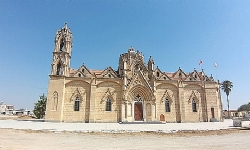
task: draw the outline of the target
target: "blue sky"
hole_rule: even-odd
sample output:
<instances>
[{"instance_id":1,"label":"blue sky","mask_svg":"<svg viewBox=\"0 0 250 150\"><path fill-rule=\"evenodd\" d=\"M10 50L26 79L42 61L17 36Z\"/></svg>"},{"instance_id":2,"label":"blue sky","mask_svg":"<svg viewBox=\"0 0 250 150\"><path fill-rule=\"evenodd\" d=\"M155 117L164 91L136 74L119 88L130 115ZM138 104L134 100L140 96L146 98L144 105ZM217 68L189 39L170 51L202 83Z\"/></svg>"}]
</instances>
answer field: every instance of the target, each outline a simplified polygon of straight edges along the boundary
<instances>
[{"instance_id":1,"label":"blue sky","mask_svg":"<svg viewBox=\"0 0 250 150\"><path fill-rule=\"evenodd\" d=\"M83 63L90 69L104 69L109 66L116 70L118 66L119 55L126 52L130 46L132 46L143 53L145 57L146 62L151 55L154 59L155 63L162 71L169 72L175 72L180 67L186 72L191 72L195 68L200 71L199 60L203 61L202 67L207 75L213 74L214 78L218 78L220 81L229 80L233 82L234 87L230 95L230 109L236 109L241 105L250 101L250 96L248 87L250 83L250 18L250 1L224 1L206 0L202 1L192 0L188 1L184 0L176 1L171 0L141 1L128 0L124 1L120 0L116 1L112 0L105 1L101 0L92 1L88 0L82 1L78 0L74 1L13 1L1 0L0 5L0 67L1 71L0 78L0 100L8 104L13 104L17 108L26 108L33 109L34 104L42 93L47 94L48 83L51 66L55 32L59 29L67 22L73 34L73 44L71 64L71 68L79 68ZM226 98L224 93L222 93L224 108L226 108ZM218 69L213 68L215 61L218 65Z\"/></svg>"}]
</instances>

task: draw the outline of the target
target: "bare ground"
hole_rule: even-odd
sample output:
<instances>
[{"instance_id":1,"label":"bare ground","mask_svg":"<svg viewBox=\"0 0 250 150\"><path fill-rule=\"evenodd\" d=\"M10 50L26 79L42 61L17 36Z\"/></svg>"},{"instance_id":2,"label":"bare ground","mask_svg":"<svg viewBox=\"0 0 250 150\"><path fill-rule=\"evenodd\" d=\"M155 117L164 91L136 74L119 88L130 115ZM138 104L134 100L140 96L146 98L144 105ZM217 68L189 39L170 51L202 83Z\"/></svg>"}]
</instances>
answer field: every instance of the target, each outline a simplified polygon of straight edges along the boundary
<instances>
[{"instance_id":1,"label":"bare ground","mask_svg":"<svg viewBox=\"0 0 250 150\"><path fill-rule=\"evenodd\" d=\"M119 133L115 134L109 133L87 133L65 132L56 132L27 130L0 129L0 150L28 150L32 149L41 150L53 150L58 149L62 150L95 149L129 149L133 150L138 149L190 149L216 150L225 149L249 149L250 145L249 138L250 140L250 130L246 129L216 130L218 131L182 131L175 133L159 133L151 132L129 133Z\"/></svg>"}]
</instances>

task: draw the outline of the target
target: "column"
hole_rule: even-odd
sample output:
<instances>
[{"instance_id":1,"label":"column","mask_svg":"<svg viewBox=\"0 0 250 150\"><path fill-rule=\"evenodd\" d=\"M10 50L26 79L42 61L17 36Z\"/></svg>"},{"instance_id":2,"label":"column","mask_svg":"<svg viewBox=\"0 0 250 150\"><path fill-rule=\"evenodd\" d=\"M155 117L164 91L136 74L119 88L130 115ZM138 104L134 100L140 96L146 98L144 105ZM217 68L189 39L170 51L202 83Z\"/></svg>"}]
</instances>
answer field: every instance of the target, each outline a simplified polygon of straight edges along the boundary
<instances>
[{"instance_id":1,"label":"column","mask_svg":"<svg viewBox=\"0 0 250 150\"><path fill-rule=\"evenodd\" d=\"M135 121L134 116L134 105L135 101L133 101L131 105L132 107L132 113L131 111L132 115L132 121Z\"/></svg>"},{"instance_id":2,"label":"column","mask_svg":"<svg viewBox=\"0 0 250 150\"><path fill-rule=\"evenodd\" d=\"M152 102L151 109L152 107L151 112L152 121L156 121L156 103L154 102Z\"/></svg>"},{"instance_id":3,"label":"column","mask_svg":"<svg viewBox=\"0 0 250 150\"><path fill-rule=\"evenodd\" d=\"M121 110L121 120L122 122L126 121L125 118L125 105L123 101L121 104L122 105Z\"/></svg>"},{"instance_id":4,"label":"column","mask_svg":"<svg viewBox=\"0 0 250 150\"><path fill-rule=\"evenodd\" d=\"M179 116L181 122L186 122L186 116L185 118L186 113L185 115L185 110L184 95L184 91L182 87L179 87L179 102L180 110L179 114L180 118Z\"/></svg>"},{"instance_id":5,"label":"column","mask_svg":"<svg viewBox=\"0 0 250 150\"><path fill-rule=\"evenodd\" d=\"M125 117L127 121L128 116L128 112L129 114L128 109L128 101L126 101L125 112Z\"/></svg>"},{"instance_id":6,"label":"column","mask_svg":"<svg viewBox=\"0 0 250 150\"><path fill-rule=\"evenodd\" d=\"M143 100L142 104L143 108L143 121L146 121L146 109L145 111L146 107L146 102L145 104Z\"/></svg>"}]
</instances>

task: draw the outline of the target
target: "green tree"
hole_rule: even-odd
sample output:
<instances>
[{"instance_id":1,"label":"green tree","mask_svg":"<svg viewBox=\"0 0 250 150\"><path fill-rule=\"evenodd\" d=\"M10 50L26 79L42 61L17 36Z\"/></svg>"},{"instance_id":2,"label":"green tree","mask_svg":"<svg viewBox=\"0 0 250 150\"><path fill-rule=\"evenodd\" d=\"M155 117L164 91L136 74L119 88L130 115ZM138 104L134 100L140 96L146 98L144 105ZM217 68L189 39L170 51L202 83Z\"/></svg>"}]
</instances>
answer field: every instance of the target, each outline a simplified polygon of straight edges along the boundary
<instances>
[{"instance_id":1,"label":"green tree","mask_svg":"<svg viewBox=\"0 0 250 150\"><path fill-rule=\"evenodd\" d=\"M243 111L250 111L250 103L242 105L238 108L237 112L238 110L238 112Z\"/></svg>"},{"instance_id":2,"label":"green tree","mask_svg":"<svg viewBox=\"0 0 250 150\"><path fill-rule=\"evenodd\" d=\"M229 110L229 101L228 96L229 98L229 93L230 93L233 87L233 83L231 81L227 80L224 81L220 84L221 88L226 94L227 98L228 110L228 116L230 119Z\"/></svg>"},{"instance_id":3,"label":"green tree","mask_svg":"<svg viewBox=\"0 0 250 150\"><path fill-rule=\"evenodd\" d=\"M44 118L46 108L46 104L47 98L44 94L41 96L39 96L40 98L36 104L35 102L33 113L34 111L35 116L39 119Z\"/></svg>"}]
</instances>

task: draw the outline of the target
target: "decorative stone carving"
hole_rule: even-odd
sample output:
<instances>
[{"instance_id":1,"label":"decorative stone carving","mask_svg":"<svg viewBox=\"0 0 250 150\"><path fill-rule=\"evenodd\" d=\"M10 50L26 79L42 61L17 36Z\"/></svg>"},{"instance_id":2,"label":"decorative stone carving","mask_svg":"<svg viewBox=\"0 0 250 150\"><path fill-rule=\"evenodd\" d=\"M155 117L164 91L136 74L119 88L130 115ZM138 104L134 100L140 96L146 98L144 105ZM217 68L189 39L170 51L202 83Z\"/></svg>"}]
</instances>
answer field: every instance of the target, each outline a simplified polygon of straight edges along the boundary
<instances>
[{"instance_id":1,"label":"decorative stone carving","mask_svg":"<svg viewBox=\"0 0 250 150\"><path fill-rule=\"evenodd\" d=\"M86 93L80 93L79 88L76 88L76 89L72 95L70 99L70 101L74 101L76 97L79 97L81 102L82 100L83 102L84 97L82 96Z\"/></svg>"},{"instance_id":2,"label":"decorative stone carving","mask_svg":"<svg viewBox=\"0 0 250 150\"><path fill-rule=\"evenodd\" d=\"M115 94L112 92L111 92L109 88L107 90L101 99L101 103L102 103L108 99L106 98L110 98L111 102L113 103L115 99Z\"/></svg>"},{"instance_id":3,"label":"decorative stone carving","mask_svg":"<svg viewBox=\"0 0 250 150\"><path fill-rule=\"evenodd\" d=\"M200 93L196 91L192 91L192 92L189 98L188 103L191 103L193 99L195 99L199 101L200 99Z\"/></svg>"},{"instance_id":4,"label":"decorative stone carving","mask_svg":"<svg viewBox=\"0 0 250 150\"><path fill-rule=\"evenodd\" d=\"M172 101L174 99L173 94L173 92L169 90L166 90L163 95L161 99L161 103L165 102L165 101L168 97L169 101Z\"/></svg>"}]
</instances>

